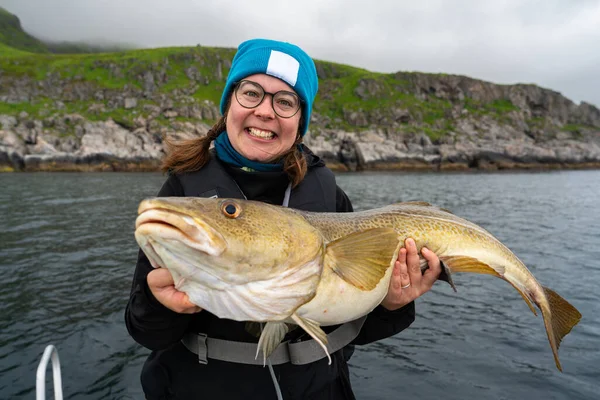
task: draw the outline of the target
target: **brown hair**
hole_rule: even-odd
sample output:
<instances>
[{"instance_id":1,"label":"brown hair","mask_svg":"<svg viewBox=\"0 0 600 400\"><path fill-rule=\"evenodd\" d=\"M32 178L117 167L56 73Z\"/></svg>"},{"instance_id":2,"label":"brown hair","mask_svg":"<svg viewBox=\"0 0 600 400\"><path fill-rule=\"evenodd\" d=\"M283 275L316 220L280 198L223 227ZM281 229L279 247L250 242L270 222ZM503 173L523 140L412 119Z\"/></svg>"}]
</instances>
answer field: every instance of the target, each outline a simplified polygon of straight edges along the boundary
<instances>
[{"instance_id":1,"label":"brown hair","mask_svg":"<svg viewBox=\"0 0 600 400\"><path fill-rule=\"evenodd\" d=\"M206 134L202 137L180 140L173 140L166 138L164 139L166 154L161 164L161 168L162 172L179 173L197 171L203 167L209 160L211 156L209 151L211 142L217 138L220 134L226 130L226 120L229 107L229 102L228 102L225 113ZM300 122L298 129L297 136L293 146L282 156L283 160L283 169L288 175L293 187L297 186L305 177L307 170L307 164L306 159L299 146L302 141L302 122Z\"/></svg>"}]
</instances>

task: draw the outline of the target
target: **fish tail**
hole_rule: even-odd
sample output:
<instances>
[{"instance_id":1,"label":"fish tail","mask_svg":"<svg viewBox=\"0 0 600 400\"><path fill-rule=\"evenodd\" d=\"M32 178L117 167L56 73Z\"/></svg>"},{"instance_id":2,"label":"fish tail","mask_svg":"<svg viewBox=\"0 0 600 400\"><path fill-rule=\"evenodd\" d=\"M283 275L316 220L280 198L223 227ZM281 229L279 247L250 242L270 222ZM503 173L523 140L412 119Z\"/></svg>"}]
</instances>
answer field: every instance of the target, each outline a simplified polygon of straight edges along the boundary
<instances>
[{"instance_id":1,"label":"fish tail","mask_svg":"<svg viewBox=\"0 0 600 400\"><path fill-rule=\"evenodd\" d=\"M542 291L524 289L516 282L506 279L521 295L535 315L538 315L533 305L534 302L541 311L550 346L552 350L556 366L562 373L562 369L558 355L558 350L563 337L567 335L572 329L581 319L581 315L577 309L554 291L546 287L541 286ZM540 296L544 296L543 300L539 299Z\"/></svg>"},{"instance_id":2,"label":"fish tail","mask_svg":"<svg viewBox=\"0 0 600 400\"><path fill-rule=\"evenodd\" d=\"M494 275L507 281L517 290L534 314L538 315L533 304L535 303L542 312L545 327L557 368L562 372L562 368L558 356L558 351L562 338L569 333L572 329L581 319L581 314L576 308L551 289L542 286L530 287L524 286L522 282L505 275L503 268L499 267L493 268L486 264L474 258L463 256L442 256L440 258L447 266L451 273L460 272L465 272Z\"/></svg>"},{"instance_id":3,"label":"fish tail","mask_svg":"<svg viewBox=\"0 0 600 400\"><path fill-rule=\"evenodd\" d=\"M544 319L544 323L557 368L562 372L562 368L558 356L558 349L563 337L569 333L572 329L581 319L581 314L577 309L554 291L546 287L542 287L545 296L547 300L546 306L542 306L539 302L535 301L542 313Z\"/></svg>"}]
</instances>

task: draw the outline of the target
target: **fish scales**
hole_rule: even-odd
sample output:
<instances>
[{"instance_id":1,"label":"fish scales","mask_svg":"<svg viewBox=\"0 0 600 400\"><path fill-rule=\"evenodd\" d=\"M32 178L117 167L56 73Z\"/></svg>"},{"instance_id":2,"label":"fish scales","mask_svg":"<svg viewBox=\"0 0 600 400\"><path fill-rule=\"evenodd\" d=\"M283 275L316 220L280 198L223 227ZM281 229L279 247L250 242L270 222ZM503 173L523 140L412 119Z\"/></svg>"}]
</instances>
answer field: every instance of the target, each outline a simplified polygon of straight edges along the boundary
<instances>
[{"instance_id":1,"label":"fish scales","mask_svg":"<svg viewBox=\"0 0 600 400\"><path fill-rule=\"evenodd\" d=\"M535 315L535 305L540 309L557 368L561 369L557 351L562 339L580 321L581 313L558 294L540 284L514 253L481 226L424 202L399 203L375 209L351 213L311 213L258 202L230 199L179 198L150 198L140 204L136 226L136 239L154 267L169 269L174 277L177 289L187 293L192 302L220 317L243 321L267 322L257 345L265 360L283 338L290 324L298 325L313 337L329 357L326 349L327 337L319 326L333 325L353 320L365 315L378 305L387 293L395 260L406 238L414 238L419 249L425 246L437 254L445 267L445 276L459 272L487 274L502 278L514 286Z\"/></svg>"}]
</instances>

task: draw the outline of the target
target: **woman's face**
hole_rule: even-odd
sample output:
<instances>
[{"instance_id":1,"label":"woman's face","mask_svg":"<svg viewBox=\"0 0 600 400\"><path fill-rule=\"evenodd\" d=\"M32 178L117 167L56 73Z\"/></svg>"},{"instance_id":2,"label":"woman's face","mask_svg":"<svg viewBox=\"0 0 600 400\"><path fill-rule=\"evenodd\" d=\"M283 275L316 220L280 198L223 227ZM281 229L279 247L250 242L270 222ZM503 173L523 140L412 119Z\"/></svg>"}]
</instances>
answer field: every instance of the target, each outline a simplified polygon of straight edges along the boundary
<instances>
[{"instance_id":1,"label":"woman's face","mask_svg":"<svg viewBox=\"0 0 600 400\"><path fill-rule=\"evenodd\" d=\"M226 123L227 134L232 145L237 152L250 160L266 163L277 160L291 148L295 142L298 132L301 115L301 109L291 118L282 118L275 113L272 106L272 98L271 94L266 94L262 102L256 108L244 108L236 99L235 91L230 100L230 107L227 114ZM290 86L278 78L263 74L255 74L243 79L259 84L267 93L276 93L280 91L295 92Z\"/></svg>"}]
</instances>

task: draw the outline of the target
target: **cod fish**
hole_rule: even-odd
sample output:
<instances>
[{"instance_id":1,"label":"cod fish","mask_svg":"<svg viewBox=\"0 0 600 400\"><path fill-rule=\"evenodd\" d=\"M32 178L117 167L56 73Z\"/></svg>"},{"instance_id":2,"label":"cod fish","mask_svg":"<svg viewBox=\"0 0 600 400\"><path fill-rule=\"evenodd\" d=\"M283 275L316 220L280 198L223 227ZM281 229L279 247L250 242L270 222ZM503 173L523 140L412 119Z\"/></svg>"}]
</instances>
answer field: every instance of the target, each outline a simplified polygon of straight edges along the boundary
<instances>
[{"instance_id":1,"label":"cod fish","mask_svg":"<svg viewBox=\"0 0 600 400\"><path fill-rule=\"evenodd\" d=\"M452 273L466 272L492 275L506 280L517 290L536 316L535 304L542 314L547 335L557 368L562 371L557 351L562 339L579 322L581 315L578 310L555 292L541 285L523 263L505 246L484 229L447 211L424 202L407 202L354 213L313 213L246 200L167 197L146 199L139 204L135 234L136 240L154 267L166 268L171 272L177 289L187 294L191 302L221 318L265 324L258 343L257 358L261 349L265 360L282 341L290 326L300 326L327 352L327 337L321 326L337 325L357 319L373 310L386 295L397 255L406 238L413 238L419 251L424 246L436 253L445 266L444 276L450 282ZM426 268L426 262L422 259L422 269Z\"/></svg>"}]
</instances>

